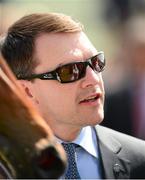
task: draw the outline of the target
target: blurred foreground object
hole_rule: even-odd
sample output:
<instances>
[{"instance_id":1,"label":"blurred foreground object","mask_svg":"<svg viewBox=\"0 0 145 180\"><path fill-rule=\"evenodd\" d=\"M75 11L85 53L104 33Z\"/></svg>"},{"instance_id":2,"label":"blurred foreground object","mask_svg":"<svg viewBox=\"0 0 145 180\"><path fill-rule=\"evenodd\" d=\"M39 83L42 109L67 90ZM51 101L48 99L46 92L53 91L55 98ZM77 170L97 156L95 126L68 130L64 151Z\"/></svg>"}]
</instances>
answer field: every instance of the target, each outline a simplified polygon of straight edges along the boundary
<instances>
[{"instance_id":1,"label":"blurred foreground object","mask_svg":"<svg viewBox=\"0 0 145 180\"><path fill-rule=\"evenodd\" d=\"M7 65L0 56L0 178L55 178L59 178L64 171L65 167L66 159L64 152L61 145L57 144L52 133L50 129L46 123L36 111L29 100L25 95L25 94L9 69Z\"/></svg>"}]
</instances>

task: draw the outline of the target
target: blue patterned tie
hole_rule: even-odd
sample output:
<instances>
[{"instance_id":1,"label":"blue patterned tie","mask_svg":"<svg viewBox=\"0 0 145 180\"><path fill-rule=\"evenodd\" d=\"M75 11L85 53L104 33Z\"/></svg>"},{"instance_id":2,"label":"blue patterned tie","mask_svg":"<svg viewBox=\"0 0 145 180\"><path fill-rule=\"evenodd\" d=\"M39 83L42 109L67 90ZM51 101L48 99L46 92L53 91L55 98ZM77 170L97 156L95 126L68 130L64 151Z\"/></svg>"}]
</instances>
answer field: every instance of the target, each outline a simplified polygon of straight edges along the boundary
<instances>
[{"instance_id":1,"label":"blue patterned tie","mask_svg":"<svg viewBox=\"0 0 145 180\"><path fill-rule=\"evenodd\" d=\"M79 174L78 171L76 163L76 155L75 148L75 144L71 143L62 143L63 146L68 158L68 167L65 174L65 179L81 179Z\"/></svg>"}]
</instances>

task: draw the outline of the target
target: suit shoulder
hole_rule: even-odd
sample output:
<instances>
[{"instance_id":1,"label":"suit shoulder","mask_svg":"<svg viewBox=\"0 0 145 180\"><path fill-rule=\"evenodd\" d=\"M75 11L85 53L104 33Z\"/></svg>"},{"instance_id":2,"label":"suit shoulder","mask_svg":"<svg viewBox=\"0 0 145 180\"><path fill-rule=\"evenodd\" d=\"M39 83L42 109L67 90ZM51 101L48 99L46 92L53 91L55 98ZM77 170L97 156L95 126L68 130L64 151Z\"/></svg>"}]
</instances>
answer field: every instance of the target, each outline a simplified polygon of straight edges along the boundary
<instances>
[{"instance_id":1,"label":"suit shoulder","mask_svg":"<svg viewBox=\"0 0 145 180\"><path fill-rule=\"evenodd\" d=\"M99 137L105 139L107 142L107 140L110 141L110 137L112 140L112 138L122 145L122 146L127 148L128 149L136 149L136 151L143 152L144 156L145 154L145 150L144 152L145 146L145 141L134 137L117 131L111 129L100 125L97 125L96 127L97 133Z\"/></svg>"},{"instance_id":2,"label":"suit shoulder","mask_svg":"<svg viewBox=\"0 0 145 180\"><path fill-rule=\"evenodd\" d=\"M102 157L104 165L104 167L106 163L108 160L110 165L113 161L113 163L117 161L120 165L122 167L126 166L126 168L125 172L128 169L130 173L129 174L130 179L144 179L145 177L145 141L141 140L131 136L124 134L108 128L98 125L96 127L97 138L98 140L98 144L100 151L100 155L102 155ZM107 165L106 170L108 167ZM107 161L106 159L107 157Z\"/></svg>"}]
</instances>

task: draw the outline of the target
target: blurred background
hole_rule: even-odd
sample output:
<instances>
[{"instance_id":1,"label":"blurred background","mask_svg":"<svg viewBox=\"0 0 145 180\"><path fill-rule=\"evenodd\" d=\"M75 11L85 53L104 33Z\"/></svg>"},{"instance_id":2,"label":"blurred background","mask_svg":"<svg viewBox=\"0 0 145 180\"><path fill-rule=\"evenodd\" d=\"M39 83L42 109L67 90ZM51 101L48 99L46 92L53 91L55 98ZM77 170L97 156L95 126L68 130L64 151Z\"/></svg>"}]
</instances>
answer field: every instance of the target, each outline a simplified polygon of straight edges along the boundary
<instances>
[{"instance_id":1,"label":"blurred background","mask_svg":"<svg viewBox=\"0 0 145 180\"><path fill-rule=\"evenodd\" d=\"M140 138L145 140L145 0L0 0L0 35L2 36L7 30L10 25L22 16L32 13L41 12L58 12L67 14L80 21L85 26L85 31L92 42L98 50L103 50L105 53L107 63L106 68L103 74L105 85L106 93L105 114L105 118L103 122L103 125Z\"/></svg>"}]
</instances>

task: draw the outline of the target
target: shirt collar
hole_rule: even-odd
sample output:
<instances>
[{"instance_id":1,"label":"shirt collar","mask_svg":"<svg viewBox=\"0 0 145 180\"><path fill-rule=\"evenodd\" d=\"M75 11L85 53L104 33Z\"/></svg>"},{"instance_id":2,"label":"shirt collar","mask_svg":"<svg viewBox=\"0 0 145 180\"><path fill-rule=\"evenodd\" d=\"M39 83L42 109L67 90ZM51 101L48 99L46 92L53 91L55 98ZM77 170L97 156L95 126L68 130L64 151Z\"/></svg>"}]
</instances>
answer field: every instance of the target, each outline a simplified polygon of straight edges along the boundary
<instances>
[{"instance_id":1,"label":"shirt collar","mask_svg":"<svg viewBox=\"0 0 145 180\"><path fill-rule=\"evenodd\" d=\"M83 128L82 129L80 133L77 138L73 141L72 142L76 144L77 144L83 148L90 154L97 158L99 157L98 152L98 147L96 135L95 131L92 127L88 126ZM64 142L60 139L58 138L56 138L59 143L60 143Z\"/></svg>"}]
</instances>

